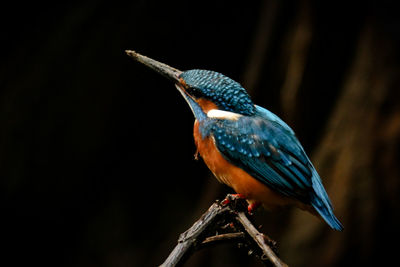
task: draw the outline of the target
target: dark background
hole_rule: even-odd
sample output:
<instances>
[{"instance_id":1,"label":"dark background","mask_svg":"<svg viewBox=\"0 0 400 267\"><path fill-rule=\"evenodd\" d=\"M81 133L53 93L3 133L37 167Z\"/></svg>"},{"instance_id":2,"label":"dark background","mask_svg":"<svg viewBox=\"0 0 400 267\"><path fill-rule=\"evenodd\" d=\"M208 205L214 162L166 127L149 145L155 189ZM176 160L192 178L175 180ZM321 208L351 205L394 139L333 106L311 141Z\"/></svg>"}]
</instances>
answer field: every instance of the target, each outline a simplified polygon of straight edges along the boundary
<instances>
[{"instance_id":1,"label":"dark background","mask_svg":"<svg viewBox=\"0 0 400 267\"><path fill-rule=\"evenodd\" d=\"M190 1L83 1L79 3L37 2L8 4L0 9L0 180L1 244L0 265L5 266L39 265L64 266L154 266L163 262L176 243L178 236L198 218L216 198L223 198L229 190L212 178L204 164L193 159L195 149L192 137L193 114L170 82L127 57L123 50L132 49L182 70L200 68L218 71L242 83L248 90L254 101L281 116L293 127L319 171L345 229L343 233L335 232L309 214L300 211L260 212L256 217L263 231L278 241L282 259L293 266L378 265L397 261L396 241L399 236L400 156L400 64L398 50L400 43L400 15L391 1L338 1L269 1L244 2ZM195 253L186 266L261 266L258 262L234 245L225 245Z\"/></svg>"}]
</instances>

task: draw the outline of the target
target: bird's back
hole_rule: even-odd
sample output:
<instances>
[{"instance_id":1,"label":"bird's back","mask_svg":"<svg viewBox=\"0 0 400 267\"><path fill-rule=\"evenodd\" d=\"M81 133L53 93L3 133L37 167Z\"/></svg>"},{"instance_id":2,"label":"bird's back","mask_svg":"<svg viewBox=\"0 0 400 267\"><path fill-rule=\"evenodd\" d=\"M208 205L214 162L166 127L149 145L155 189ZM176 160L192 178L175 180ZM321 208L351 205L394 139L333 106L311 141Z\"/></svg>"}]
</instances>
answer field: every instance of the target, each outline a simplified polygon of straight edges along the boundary
<instances>
[{"instance_id":1,"label":"bird's back","mask_svg":"<svg viewBox=\"0 0 400 267\"><path fill-rule=\"evenodd\" d=\"M282 203L289 204L294 202L287 199L298 201L300 207L308 206L313 207L328 224L334 229L341 230L342 226L335 216L328 196L317 173L291 128L274 114L256 105L257 113L253 116L241 116L226 118L221 117L209 118L199 124L199 134L204 141L208 137L212 137L215 148L228 163L244 171L259 182L261 186L265 186L282 197ZM208 159L208 165L213 165L212 159ZM248 183L253 182L247 178ZM230 181L230 186L234 187ZM237 180L240 178L232 178Z\"/></svg>"}]
</instances>

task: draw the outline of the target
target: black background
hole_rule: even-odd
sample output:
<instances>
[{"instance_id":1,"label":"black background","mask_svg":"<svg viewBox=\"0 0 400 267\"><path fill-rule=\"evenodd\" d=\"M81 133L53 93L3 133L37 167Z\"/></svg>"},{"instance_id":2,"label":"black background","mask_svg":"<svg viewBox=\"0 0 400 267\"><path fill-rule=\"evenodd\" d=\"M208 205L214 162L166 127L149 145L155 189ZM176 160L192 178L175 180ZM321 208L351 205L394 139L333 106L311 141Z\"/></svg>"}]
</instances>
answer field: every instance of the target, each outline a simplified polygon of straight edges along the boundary
<instances>
[{"instance_id":1,"label":"black background","mask_svg":"<svg viewBox=\"0 0 400 267\"><path fill-rule=\"evenodd\" d=\"M195 151L192 135L193 114L170 82L127 57L123 50L132 49L182 70L200 68L221 72L246 86L245 73L250 63L249 59L257 39L259 21L263 19L265 2L173 1L83 1L65 4L56 1L44 3L34 1L29 3L14 3L0 9L1 49L0 78L0 135L1 235L2 250L0 264L4 266L31 264L58 266L153 266L161 263L173 247L178 237L217 197L221 198L229 190L212 179L203 162L192 159ZM331 110L350 61L356 52L355 45L361 26L372 18L378 27L397 44L399 40L400 18L390 3L363 3L307 1L313 10L312 27L314 32L300 95L302 104L297 106L291 123L307 151L312 151L321 135L321 130ZM290 31L299 9L299 1L279 1L267 51L262 57L262 75L250 90L254 101L285 118L280 105L279 94L284 78L284 51L282 47L286 33ZM226 248L231 254L219 251L225 248L215 248L214 258L202 251L194 257L209 257L198 262L215 266L232 266L236 264L258 264L255 260L233 247ZM277 239L285 225L280 219L289 217L286 212L268 216L270 227L265 230Z\"/></svg>"}]
</instances>

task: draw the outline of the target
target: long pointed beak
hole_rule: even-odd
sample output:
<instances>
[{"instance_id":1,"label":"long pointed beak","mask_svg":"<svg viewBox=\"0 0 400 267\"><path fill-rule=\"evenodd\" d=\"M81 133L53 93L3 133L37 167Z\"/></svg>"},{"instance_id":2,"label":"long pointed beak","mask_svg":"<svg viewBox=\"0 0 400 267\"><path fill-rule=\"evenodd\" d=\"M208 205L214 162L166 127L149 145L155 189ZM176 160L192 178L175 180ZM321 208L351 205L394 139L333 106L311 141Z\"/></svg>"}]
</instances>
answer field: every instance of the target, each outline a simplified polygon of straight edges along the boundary
<instances>
[{"instance_id":1,"label":"long pointed beak","mask_svg":"<svg viewBox=\"0 0 400 267\"><path fill-rule=\"evenodd\" d=\"M131 57L137 61L145 65L150 68L159 73L170 80L178 84L180 83L179 77L183 72L168 65L155 60L147 57L136 52L131 50L126 50L127 55Z\"/></svg>"},{"instance_id":2,"label":"long pointed beak","mask_svg":"<svg viewBox=\"0 0 400 267\"><path fill-rule=\"evenodd\" d=\"M186 101L189 105L196 118L199 116L204 116L199 111L198 105L192 96L187 93L186 89L186 85L184 81L179 77L183 72L168 65L142 55L134 51L130 50L125 50L128 56L132 57L132 58L141 63L154 70L175 83L175 85L178 90L182 95Z\"/></svg>"}]
</instances>

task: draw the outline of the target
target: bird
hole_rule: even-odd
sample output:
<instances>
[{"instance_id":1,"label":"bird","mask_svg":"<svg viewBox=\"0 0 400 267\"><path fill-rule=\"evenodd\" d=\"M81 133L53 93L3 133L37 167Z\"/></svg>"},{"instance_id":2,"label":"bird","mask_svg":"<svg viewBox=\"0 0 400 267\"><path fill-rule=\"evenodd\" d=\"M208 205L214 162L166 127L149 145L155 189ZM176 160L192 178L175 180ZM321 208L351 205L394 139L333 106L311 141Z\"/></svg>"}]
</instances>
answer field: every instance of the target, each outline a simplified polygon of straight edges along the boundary
<instances>
[{"instance_id":1,"label":"bird","mask_svg":"<svg viewBox=\"0 0 400 267\"><path fill-rule=\"evenodd\" d=\"M334 213L332 204L317 172L294 132L285 122L272 112L253 103L252 99L240 83L218 72L201 69L194 69L182 71L131 50L126 50L127 55L162 75L173 82L191 109L195 118L193 134L197 152L218 181L232 188L236 192L236 196L247 199L249 212L253 211L260 205L269 210L274 210L287 206L295 206L321 218L334 230L343 231L343 226Z\"/></svg>"}]
</instances>

